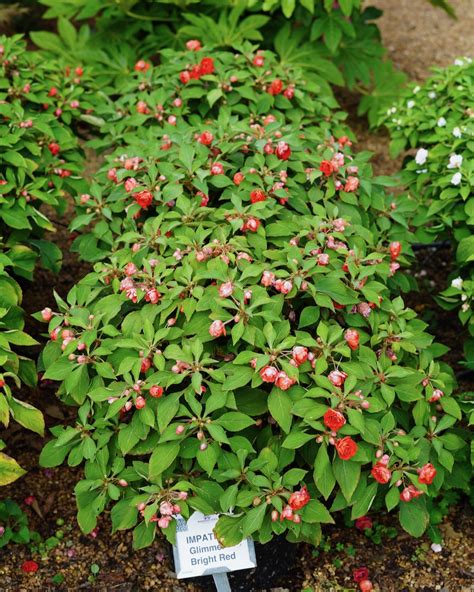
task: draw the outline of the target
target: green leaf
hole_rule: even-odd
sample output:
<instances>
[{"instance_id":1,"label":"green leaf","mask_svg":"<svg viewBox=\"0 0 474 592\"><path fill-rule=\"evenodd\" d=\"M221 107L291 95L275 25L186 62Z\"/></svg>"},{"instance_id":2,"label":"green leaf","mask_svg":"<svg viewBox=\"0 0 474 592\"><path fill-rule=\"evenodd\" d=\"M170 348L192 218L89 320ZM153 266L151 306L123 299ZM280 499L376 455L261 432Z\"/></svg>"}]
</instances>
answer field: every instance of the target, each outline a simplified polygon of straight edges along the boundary
<instances>
[{"instance_id":1,"label":"green leaf","mask_svg":"<svg viewBox=\"0 0 474 592\"><path fill-rule=\"evenodd\" d=\"M154 450L150 458L149 465L149 477L150 481L154 482L158 480L163 472L171 465L178 455L180 448L180 443L176 442L166 442L158 445Z\"/></svg>"},{"instance_id":2,"label":"green leaf","mask_svg":"<svg viewBox=\"0 0 474 592\"><path fill-rule=\"evenodd\" d=\"M358 484L360 476L361 468L359 464L349 460L342 460L337 457L333 462L333 469L335 477L347 502L350 502L353 494Z\"/></svg>"},{"instance_id":3,"label":"green leaf","mask_svg":"<svg viewBox=\"0 0 474 592\"><path fill-rule=\"evenodd\" d=\"M255 420L248 416L243 413L235 411L231 411L224 414L213 422L222 425L226 429L230 431L240 431L250 426L255 424Z\"/></svg>"},{"instance_id":4,"label":"green leaf","mask_svg":"<svg viewBox=\"0 0 474 592\"><path fill-rule=\"evenodd\" d=\"M111 512L111 517L113 530L112 532L119 530L126 530L131 528L136 525L138 514L136 507L131 504L129 499L122 499L113 506Z\"/></svg>"},{"instance_id":5,"label":"green leaf","mask_svg":"<svg viewBox=\"0 0 474 592\"><path fill-rule=\"evenodd\" d=\"M66 18L60 17L57 22L58 26L58 31L61 38L73 50L77 41L77 33L75 28Z\"/></svg>"},{"instance_id":6,"label":"green leaf","mask_svg":"<svg viewBox=\"0 0 474 592\"><path fill-rule=\"evenodd\" d=\"M39 434L39 435L44 436L44 427L45 427L43 415L40 411L28 403L12 398L10 401L10 408L13 418L24 427Z\"/></svg>"},{"instance_id":7,"label":"green leaf","mask_svg":"<svg viewBox=\"0 0 474 592\"><path fill-rule=\"evenodd\" d=\"M426 502L421 496L408 502L400 502L399 520L401 525L407 533L415 537L420 537L425 531L429 522L429 515L426 509Z\"/></svg>"},{"instance_id":8,"label":"green leaf","mask_svg":"<svg viewBox=\"0 0 474 592\"><path fill-rule=\"evenodd\" d=\"M156 524L151 522L147 525L145 522L141 522L133 531L133 548L136 550L144 548L149 546L153 543L156 533Z\"/></svg>"},{"instance_id":9,"label":"green leaf","mask_svg":"<svg viewBox=\"0 0 474 592\"><path fill-rule=\"evenodd\" d=\"M57 440L52 440L44 446L41 452L39 460L39 466L48 468L58 466L63 462L72 446L56 446Z\"/></svg>"},{"instance_id":10,"label":"green leaf","mask_svg":"<svg viewBox=\"0 0 474 592\"><path fill-rule=\"evenodd\" d=\"M208 93L207 97L210 107L212 107L223 95L223 91L219 88L217 88L212 90Z\"/></svg>"},{"instance_id":11,"label":"green leaf","mask_svg":"<svg viewBox=\"0 0 474 592\"><path fill-rule=\"evenodd\" d=\"M332 491L336 482L330 460L328 454L326 444L321 444L315 459L313 478L317 488L321 492L325 499L327 500Z\"/></svg>"},{"instance_id":12,"label":"green leaf","mask_svg":"<svg viewBox=\"0 0 474 592\"><path fill-rule=\"evenodd\" d=\"M333 525L334 521L331 515L327 509L322 503L317 500L312 499L302 510L301 513L304 522L315 523L329 523Z\"/></svg>"},{"instance_id":13,"label":"green leaf","mask_svg":"<svg viewBox=\"0 0 474 592\"><path fill-rule=\"evenodd\" d=\"M13 482L26 473L17 462L17 461L0 451L0 486L8 485Z\"/></svg>"},{"instance_id":14,"label":"green leaf","mask_svg":"<svg viewBox=\"0 0 474 592\"><path fill-rule=\"evenodd\" d=\"M299 432L292 432L287 436L283 442L282 447L290 449L296 449L302 446L308 442L315 439L315 435Z\"/></svg>"},{"instance_id":15,"label":"green leaf","mask_svg":"<svg viewBox=\"0 0 474 592\"><path fill-rule=\"evenodd\" d=\"M386 505L388 511L390 511L398 505L400 501L400 492L398 488L399 487L391 487L387 493L385 497L385 501Z\"/></svg>"},{"instance_id":16,"label":"green leaf","mask_svg":"<svg viewBox=\"0 0 474 592\"><path fill-rule=\"evenodd\" d=\"M441 397L440 402L441 406L446 413L455 417L456 419L461 420L462 414L461 410L458 404L453 397Z\"/></svg>"},{"instance_id":17,"label":"green leaf","mask_svg":"<svg viewBox=\"0 0 474 592\"><path fill-rule=\"evenodd\" d=\"M331 53L335 53L340 42L342 37L342 30L339 26L338 21L334 18L328 18L326 26L324 32L324 40Z\"/></svg>"},{"instance_id":18,"label":"green leaf","mask_svg":"<svg viewBox=\"0 0 474 592\"><path fill-rule=\"evenodd\" d=\"M256 531L259 530L262 525L265 515L267 507L266 503L262 502L259 506L255 507L248 511L244 518L242 522L242 531L243 537L249 536Z\"/></svg>"},{"instance_id":19,"label":"green leaf","mask_svg":"<svg viewBox=\"0 0 474 592\"><path fill-rule=\"evenodd\" d=\"M270 413L272 416L280 426L284 432L288 433L291 427L292 419L291 411L292 407L292 401L288 393L279 389L274 388L271 392L268 398L268 405Z\"/></svg>"},{"instance_id":20,"label":"green leaf","mask_svg":"<svg viewBox=\"0 0 474 592\"><path fill-rule=\"evenodd\" d=\"M376 496L377 490L378 488L377 483L371 483L369 486L364 483L363 487L358 487L354 495L354 503L352 507L351 518L354 520L360 517L365 515L369 510Z\"/></svg>"},{"instance_id":21,"label":"green leaf","mask_svg":"<svg viewBox=\"0 0 474 592\"><path fill-rule=\"evenodd\" d=\"M474 261L474 235L471 235L464 238L459 242L456 253L456 258L459 263L464 264L470 261Z\"/></svg>"},{"instance_id":22,"label":"green leaf","mask_svg":"<svg viewBox=\"0 0 474 592\"><path fill-rule=\"evenodd\" d=\"M224 515L219 517L219 519L215 526L213 531L220 545L224 547L231 547L240 543L244 537L242 530L243 517L235 517Z\"/></svg>"}]
</instances>

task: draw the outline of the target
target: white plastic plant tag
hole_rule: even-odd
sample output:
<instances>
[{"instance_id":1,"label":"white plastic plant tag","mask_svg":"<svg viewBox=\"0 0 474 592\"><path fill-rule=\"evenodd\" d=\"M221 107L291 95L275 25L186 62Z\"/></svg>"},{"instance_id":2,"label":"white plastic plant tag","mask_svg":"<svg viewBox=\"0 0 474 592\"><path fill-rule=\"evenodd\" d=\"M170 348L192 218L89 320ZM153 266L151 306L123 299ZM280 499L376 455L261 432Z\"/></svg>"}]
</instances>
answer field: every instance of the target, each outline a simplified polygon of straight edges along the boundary
<instances>
[{"instance_id":1,"label":"white plastic plant tag","mask_svg":"<svg viewBox=\"0 0 474 592\"><path fill-rule=\"evenodd\" d=\"M249 538L232 547L221 547L213 532L214 527L219 517L218 515L210 515L206 516L199 512L194 512L187 522L181 517L177 517L176 543L173 548L176 576L180 579L253 568L256 564L255 550L253 541Z\"/></svg>"}]
</instances>

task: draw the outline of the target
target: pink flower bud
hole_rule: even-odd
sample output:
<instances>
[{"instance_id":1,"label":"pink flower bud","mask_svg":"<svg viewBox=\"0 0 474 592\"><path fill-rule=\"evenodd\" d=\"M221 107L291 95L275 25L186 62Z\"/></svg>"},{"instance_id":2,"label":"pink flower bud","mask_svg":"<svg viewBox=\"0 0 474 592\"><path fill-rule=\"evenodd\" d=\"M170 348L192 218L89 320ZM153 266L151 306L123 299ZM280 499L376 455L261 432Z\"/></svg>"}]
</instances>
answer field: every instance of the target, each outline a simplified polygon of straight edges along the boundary
<instances>
[{"instance_id":1,"label":"pink flower bud","mask_svg":"<svg viewBox=\"0 0 474 592\"><path fill-rule=\"evenodd\" d=\"M218 292L220 297L225 298L229 297L233 292L234 287L233 286L232 282L228 281L220 285Z\"/></svg>"},{"instance_id":2,"label":"pink flower bud","mask_svg":"<svg viewBox=\"0 0 474 592\"><path fill-rule=\"evenodd\" d=\"M47 307L48 308L44 308L41 312L42 319L47 322L49 322L51 319L53 315L53 314L51 309Z\"/></svg>"},{"instance_id":3,"label":"pink flower bud","mask_svg":"<svg viewBox=\"0 0 474 592\"><path fill-rule=\"evenodd\" d=\"M217 338L221 336L225 336L226 332L224 323L220 320L214 320L209 329L209 332L212 337Z\"/></svg>"},{"instance_id":4,"label":"pink flower bud","mask_svg":"<svg viewBox=\"0 0 474 592\"><path fill-rule=\"evenodd\" d=\"M146 401L143 396L138 396L135 401L135 406L137 409L141 409L145 407L146 405Z\"/></svg>"}]
</instances>

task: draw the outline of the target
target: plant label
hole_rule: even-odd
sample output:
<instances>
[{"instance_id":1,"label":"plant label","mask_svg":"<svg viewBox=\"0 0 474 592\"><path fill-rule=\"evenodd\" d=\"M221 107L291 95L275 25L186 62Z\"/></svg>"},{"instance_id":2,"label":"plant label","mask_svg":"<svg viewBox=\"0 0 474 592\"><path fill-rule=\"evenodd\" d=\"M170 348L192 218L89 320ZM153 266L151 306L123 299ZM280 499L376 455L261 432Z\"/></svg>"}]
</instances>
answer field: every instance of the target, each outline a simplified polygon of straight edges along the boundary
<instances>
[{"instance_id":1,"label":"plant label","mask_svg":"<svg viewBox=\"0 0 474 592\"><path fill-rule=\"evenodd\" d=\"M187 522L178 515L177 522L176 543L173 547L174 558L176 574L178 579L208 575L256 567L256 561L254 543L250 538L244 540L238 545L231 547L222 547L213 533L213 529L219 517L218 515L210 515L206 516L199 512L194 512Z\"/></svg>"}]
</instances>

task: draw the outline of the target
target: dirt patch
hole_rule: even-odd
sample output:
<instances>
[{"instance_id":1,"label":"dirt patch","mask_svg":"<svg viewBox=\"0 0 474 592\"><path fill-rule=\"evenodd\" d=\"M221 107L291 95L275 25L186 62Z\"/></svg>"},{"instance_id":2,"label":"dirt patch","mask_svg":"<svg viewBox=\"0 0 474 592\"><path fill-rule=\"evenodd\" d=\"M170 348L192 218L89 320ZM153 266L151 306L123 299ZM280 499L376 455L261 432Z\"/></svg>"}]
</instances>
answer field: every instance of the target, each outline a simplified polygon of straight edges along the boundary
<instances>
[{"instance_id":1,"label":"dirt patch","mask_svg":"<svg viewBox=\"0 0 474 592\"><path fill-rule=\"evenodd\" d=\"M453 63L454 59L461 56L474 56L474 3L470 0L449 0L457 15L455 20L438 8L433 7L427 0L370 0L365 3L383 10L383 16L377 21L382 33L383 44L387 49L388 57L394 62L396 67L406 72L411 79L422 81L430 74L430 68L434 66L446 66Z\"/></svg>"}]
</instances>

